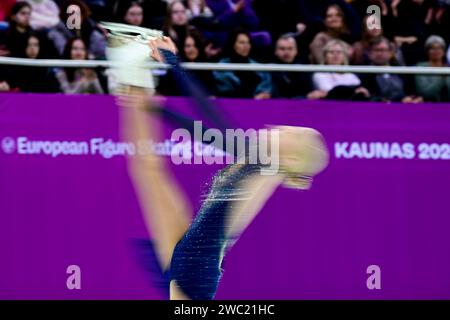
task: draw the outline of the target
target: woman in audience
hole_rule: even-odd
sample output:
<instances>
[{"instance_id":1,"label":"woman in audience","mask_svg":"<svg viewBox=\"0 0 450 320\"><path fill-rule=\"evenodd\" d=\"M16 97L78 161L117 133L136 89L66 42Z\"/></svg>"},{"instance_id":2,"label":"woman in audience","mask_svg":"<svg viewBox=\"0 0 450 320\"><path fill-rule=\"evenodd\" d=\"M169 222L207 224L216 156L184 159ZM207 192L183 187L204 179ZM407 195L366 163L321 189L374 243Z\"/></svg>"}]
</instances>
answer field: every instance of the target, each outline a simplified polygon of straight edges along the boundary
<instances>
[{"instance_id":1,"label":"woman in audience","mask_svg":"<svg viewBox=\"0 0 450 320\"><path fill-rule=\"evenodd\" d=\"M223 96L230 97L252 98L259 99L266 99L271 98L272 87L272 83L270 74L263 72L235 71L215 71L213 73L216 80L218 93ZM220 60L221 63L257 63L250 56L252 46L250 37L248 33L242 30L238 30L231 34L227 48L228 56Z\"/></svg>"},{"instance_id":2,"label":"woman in audience","mask_svg":"<svg viewBox=\"0 0 450 320\"><path fill-rule=\"evenodd\" d=\"M368 91L360 86L362 81L354 74L349 73L317 72L313 74L313 82L315 87L319 94L318 98L326 97L330 99L361 99L369 96ZM323 49L321 60L321 64L330 65L348 65L348 45L344 42L340 40L330 40ZM309 98L314 98L311 94Z\"/></svg>"},{"instance_id":3,"label":"woman in audience","mask_svg":"<svg viewBox=\"0 0 450 320\"><path fill-rule=\"evenodd\" d=\"M120 11L121 16L119 20L120 21L127 24L137 26L142 26L144 18L144 12L142 7L140 3L136 1L130 1L132 2L128 2L126 7L125 7L123 11Z\"/></svg>"},{"instance_id":4,"label":"woman in audience","mask_svg":"<svg viewBox=\"0 0 450 320\"><path fill-rule=\"evenodd\" d=\"M31 7L28 3L24 2L18 2L12 7L10 15L8 19L9 23L9 28L5 32L0 35L0 43L4 43L3 51L2 55L8 55L14 57L18 57L25 49L27 45L27 41L29 36L31 32L30 21L31 11L32 11Z\"/></svg>"},{"instance_id":5,"label":"woman in audience","mask_svg":"<svg viewBox=\"0 0 450 320\"><path fill-rule=\"evenodd\" d=\"M374 15L370 16L366 16L363 20L362 27L362 39L358 41L353 44L353 52L351 64L360 65L369 65L370 63L369 52L371 40L372 41L377 38L384 37L384 29L383 25L379 19ZM404 65L404 59L401 51L393 42L394 57L396 64L400 65Z\"/></svg>"},{"instance_id":6,"label":"woman in audience","mask_svg":"<svg viewBox=\"0 0 450 320\"><path fill-rule=\"evenodd\" d=\"M200 33L195 30L193 30L187 33L183 48L179 55L183 62L207 62L208 60L205 53L205 41ZM193 79L198 81L200 87L206 91L205 94L210 95L215 95L215 80L211 70L190 70L189 72L192 76ZM173 85L174 81L172 72L169 69L165 75L160 77L160 80L158 88L158 93L165 95L184 95Z\"/></svg>"},{"instance_id":7,"label":"woman in audience","mask_svg":"<svg viewBox=\"0 0 450 320\"><path fill-rule=\"evenodd\" d=\"M337 5L330 5L326 11L325 19L324 23L325 23L326 30L317 34L314 38L310 45L311 63L318 63L321 61L323 48L327 42L333 39L339 39L347 42L351 42L351 38L350 34L345 18L343 10ZM351 57L352 55L352 50L350 46L347 46L348 50L348 56Z\"/></svg>"},{"instance_id":8,"label":"woman in audience","mask_svg":"<svg viewBox=\"0 0 450 320\"><path fill-rule=\"evenodd\" d=\"M89 53L92 58L105 58L106 40L105 36L97 27L97 23L90 18L91 12L88 6L82 0L65 0L60 9L60 22L52 29L51 29L48 35L49 39L53 42L55 47L60 55L63 55L67 42L74 37L79 37L83 39L84 43L88 44L89 49ZM67 8L73 5L80 7L80 16L81 20L79 26L74 25L77 21Z\"/></svg>"},{"instance_id":9,"label":"woman in audience","mask_svg":"<svg viewBox=\"0 0 450 320\"><path fill-rule=\"evenodd\" d=\"M51 69L47 67L17 66L13 67L15 83L21 92L59 92L59 86ZM36 33L31 33L28 38L26 49L18 56L22 58L35 59L47 58L43 53L41 37Z\"/></svg>"},{"instance_id":10,"label":"woman in audience","mask_svg":"<svg viewBox=\"0 0 450 320\"><path fill-rule=\"evenodd\" d=\"M186 37L184 44L183 49L180 53L182 60L186 62L207 62L211 58L208 53L206 42L201 33L194 29L189 31Z\"/></svg>"},{"instance_id":11,"label":"woman in audience","mask_svg":"<svg viewBox=\"0 0 450 320\"><path fill-rule=\"evenodd\" d=\"M97 74L95 70L86 68L66 68L56 70L56 76L60 85L61 91L67 94L84 94L88 93L95 94L103 94L104 92ZM86 45L82 39L75 37L67 42L63 56L65 59L78 60L88 60L88 51Z\"/></svg>"},{"instance_id":12,"label":"woman in audience","mask_svg":"<svg viewBox=\"0 0 450 320\"><path fill-rule=\"evenodd\" d=\"M425 101L431 101L438 102L450 100L450 77L443 75L416 75L415 79L416 83L416 89L418 94L423 97ZM449 67L445 60L445 55L446 43L442 37L433 35L428 38L425 43L425 49L428 61L420 63L417 66L436 67Z\"/></svg>"},{"instance_id":13,"label":"woman in audience","mask_svg":"<svg viewBox=\"0 0 450 320\"><path fill-rule=\"evenodd\" d=\"M190 29L194 28L189 25L188 21L187 10L185 6L182 1L175 0L169 4L166 17L164 24L163 30L174 42L176 44L179 51L182 51L186 35Z\"/></svg>"}]
</instances>

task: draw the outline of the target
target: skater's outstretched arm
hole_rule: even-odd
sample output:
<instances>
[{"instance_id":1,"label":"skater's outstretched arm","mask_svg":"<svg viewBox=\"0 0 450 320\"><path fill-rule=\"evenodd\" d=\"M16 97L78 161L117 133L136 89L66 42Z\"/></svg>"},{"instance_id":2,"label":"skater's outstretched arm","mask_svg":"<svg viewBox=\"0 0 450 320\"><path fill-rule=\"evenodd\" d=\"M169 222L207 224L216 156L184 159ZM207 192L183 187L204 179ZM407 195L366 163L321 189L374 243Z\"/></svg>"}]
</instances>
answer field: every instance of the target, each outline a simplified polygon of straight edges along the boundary
<instances>
[{"instance_id":1,"label":"skater's outstretched arm","mask_svg":"<svg viewBox=\"0 0 450 320\"><path fill-rule=\"evenodd\" d=\"M150 46L152 50L154 58L159 61L163 61L170 66L175 81L174 85L178 88L183 95L188 96L195 101L195 106L199 111L203 119L207 119L217 129L224 131L231 126L225 120L217 111L216 107L209 99L203 88L203 85L193 76L181 66L179 57L176 54L176 48L170 38L166 37L162 39L158 39L150 42Z\"/></svg>"}]
</instances>

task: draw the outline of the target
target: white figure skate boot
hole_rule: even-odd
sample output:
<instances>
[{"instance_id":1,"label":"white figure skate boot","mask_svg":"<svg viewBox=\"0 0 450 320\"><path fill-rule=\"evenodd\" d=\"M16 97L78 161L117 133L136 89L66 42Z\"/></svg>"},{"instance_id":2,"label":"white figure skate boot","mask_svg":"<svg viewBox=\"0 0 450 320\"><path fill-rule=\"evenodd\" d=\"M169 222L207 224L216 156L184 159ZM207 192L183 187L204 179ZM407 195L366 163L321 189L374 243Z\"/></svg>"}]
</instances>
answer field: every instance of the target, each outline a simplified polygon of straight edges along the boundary
<instances>
[{"instance_id":1,"label":"white figure skate boot","mask_svg":"<svg viewBox=\"0 0 450 320\"><path fill-rule=\"evenodd\" d=\"M151 54L151 50L149 46L149 41L155 39L164 37L162 31L149 29L117 23L103 22L100 25L109 31L108 38L108 45L106 52L108 60L115 62L115 66L112 68L119 85L133 86L151 89L155 88L154 80L151 71L145 67L146 63L152 61Z\"/></svg>"}]
</instances>

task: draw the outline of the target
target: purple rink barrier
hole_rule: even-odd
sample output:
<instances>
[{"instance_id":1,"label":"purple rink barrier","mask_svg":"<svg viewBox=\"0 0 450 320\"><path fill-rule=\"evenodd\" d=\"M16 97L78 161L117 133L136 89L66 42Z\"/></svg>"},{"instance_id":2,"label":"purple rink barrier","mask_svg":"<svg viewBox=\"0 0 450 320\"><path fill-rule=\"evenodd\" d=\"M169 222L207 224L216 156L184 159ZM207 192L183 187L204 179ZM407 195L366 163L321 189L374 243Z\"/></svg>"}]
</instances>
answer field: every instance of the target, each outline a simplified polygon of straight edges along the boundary
<instances>
[{"instance_id":1,"label":"purple rink barrier","mask_svg":"<svg viewBox=\"0 0 450 320\"><path fill-rule=\"evenodd\" d=\"M238 128L260 128L267 124L312 126L324 134L331 152L330 166L316 178L309 192L279 188L257 218L226 258L224 275L216 299L450 299L450 105L427 104L411 105L332 102L216 100ZM0 100L0 298L79 299L158 299L162 297L138 264L129 244L131 240L147 237L134 189L127 174L125 156L111 154L109 147L120 139L118 108L111 96L16 95L2 94ZM193 206L197 211L206 184L220 165L171 165L178 180L188 195ZM69 276L66 272L69 265L78 265L81 271L81 290L68 290L66 283ZM56 149L31 150L31 141L66 142L66 156ZM372 265L378 265L381 289L369 289L367 268ZM166 101L171 108L186 111L188 101L179 97Z\"/></svg>"}]
</instances>

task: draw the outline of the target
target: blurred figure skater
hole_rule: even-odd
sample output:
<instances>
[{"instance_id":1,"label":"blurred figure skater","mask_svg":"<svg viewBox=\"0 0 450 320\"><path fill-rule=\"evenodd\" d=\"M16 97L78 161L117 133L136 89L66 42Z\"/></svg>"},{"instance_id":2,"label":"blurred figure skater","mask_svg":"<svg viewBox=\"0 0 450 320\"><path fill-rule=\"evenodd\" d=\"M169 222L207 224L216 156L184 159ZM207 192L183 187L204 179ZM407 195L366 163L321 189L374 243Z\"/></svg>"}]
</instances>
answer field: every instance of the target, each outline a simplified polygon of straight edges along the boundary
<instances>
[{"instance_id":1,"label":"blurred figure skater","mask_svg":"<svg viewBox=\"0 0 450 320\"><path fill-rule=\"evenodd\" d=\"M214 298L222 274L221 265L226 253L253 220L276 189L282 184L301 189L309 188L313 176L323 170L328 162L328 152L321 136L315 129L283 126L269 131L268 139L277 138L279 142L279 172L271 175L261 175L264 164L232 164L219 171L213 179L210 190L199 211L191 224L192 210L184 194L162 158L154 154L136 155L129 159L130 175L136 187L148 230L152 237L153 247L162 272L166 275L167 285L170 289L170 300L209 300ZM149 116L147 111L152 108L149 96L151 92L147 89L127 86L119 92L119 103L122 107L124 137L130 141L149 140L158 141L161 137L161 122L160 115L156 114ZM153 59L174 65L175 72L183 73L176 62L176 47L168 37L150 42ZM180 79L187 78L186 74L182 74ZM267 143L259 140L258 144Z\"/></svg>"}]
</instances>

